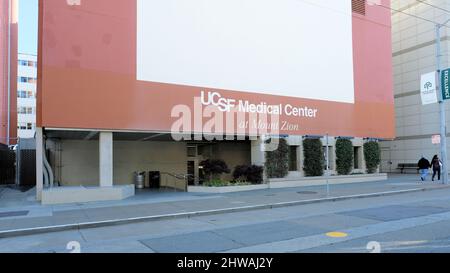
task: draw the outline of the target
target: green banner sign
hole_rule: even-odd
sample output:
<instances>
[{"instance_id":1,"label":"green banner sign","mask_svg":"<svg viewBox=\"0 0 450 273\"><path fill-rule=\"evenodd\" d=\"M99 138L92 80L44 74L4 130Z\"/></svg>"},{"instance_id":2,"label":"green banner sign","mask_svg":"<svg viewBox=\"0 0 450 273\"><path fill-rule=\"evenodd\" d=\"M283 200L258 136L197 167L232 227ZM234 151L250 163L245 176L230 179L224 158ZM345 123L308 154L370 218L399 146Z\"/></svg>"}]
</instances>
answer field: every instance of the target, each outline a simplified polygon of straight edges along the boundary
<instances>
[{"instance_id":1,"label":"green banner sign","mask_svg":"<svg viewBox=\"0 0 450 273\"><path fill-rule=\"evenodd\" d=\"M441 84L442 94L443 100L447 100L450 99L450 69L446 69L441 72Z\"/></svg>"}]
</instances>

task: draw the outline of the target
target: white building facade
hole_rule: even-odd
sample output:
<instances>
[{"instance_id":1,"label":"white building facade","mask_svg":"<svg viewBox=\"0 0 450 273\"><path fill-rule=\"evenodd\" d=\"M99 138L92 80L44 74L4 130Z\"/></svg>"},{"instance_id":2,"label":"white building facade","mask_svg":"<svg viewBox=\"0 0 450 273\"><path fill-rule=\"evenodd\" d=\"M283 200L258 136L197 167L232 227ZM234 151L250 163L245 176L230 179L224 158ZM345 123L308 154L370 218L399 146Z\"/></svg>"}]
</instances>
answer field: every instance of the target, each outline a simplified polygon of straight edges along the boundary
<instances>
[{"instance_id":1,"label":"white building facade","mask_svg":"<svg viewBox=\"0 0 450 273\"><path fill-rule=\"evenodd\" d=\"M37 71L37 55L22 54L18 54L18 86L17 93L18 131L18 138L34 138L36 125L36 93Z\"/></svg>"}]
</instances>

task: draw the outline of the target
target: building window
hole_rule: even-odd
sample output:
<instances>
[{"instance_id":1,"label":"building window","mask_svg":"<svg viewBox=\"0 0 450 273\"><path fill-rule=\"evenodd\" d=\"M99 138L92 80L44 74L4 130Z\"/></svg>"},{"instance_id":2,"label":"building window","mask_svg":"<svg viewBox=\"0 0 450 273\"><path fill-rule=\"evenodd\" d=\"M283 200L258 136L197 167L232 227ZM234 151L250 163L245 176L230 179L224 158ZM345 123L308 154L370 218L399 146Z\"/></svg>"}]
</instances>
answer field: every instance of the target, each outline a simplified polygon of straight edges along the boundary
<instances>
[{"instance_id":1,"label":"building window","mask_svg":"<svg viewBox=\"0 0 450 273\"><path fill-rule=\"evenodd\" d=\"M36 84L37 80L36 78L26 77L18 77L18 82L21 83L27 83Z\"/></svg>"},{"instance_id":2,"label":"building window","mask_svg":"<svg viewBox=\"0 0 450 273\"><path fill-rule=\"evenodd\" d=\"M19 123L18 125L18 129L21 130L27 130L27 125L24 123Z\"/></svg>"},{"instance_id":3,"label":"building window","mask_svg":"<svg viewBox=\"0 0 450 273\"><path fill-rule=\"evenodd\" d=\"M20 130L35 130L35 124L33 123L18 123L17 129Z\"/></svg>"},{"instance_id":4,"label":"building window","mask_svg":"<svg viewBox=\"0 0 450 273\"><path fill-rule=\"evenodd\" d=\"M18 91L17 92L17 97L20 98L35 98L35 96L33 92L31 91L26 91L20 90Z\"/></svg>"},{"instance_id":5,"label":"building window","mask_svg":"<svg viewBox=\"0 0 450 273\"><path fill-rule=\"evenodd\" d=\"M27 83L36 84L37 80L36 78L26 77L18 77L18 82L21 83Z\"/></svg>"},{"instance_id":6,"label":"building window","mask_svg":"<svg viewBox=\"0 0 450 273\"><path fill-rule=\"evenodd\" d=\"M352 12L362 15L366 15L366 0L352 0Z\"/></svg>"},{"instance_id":7,"label":"building window","mask_svg":"<svg viewBox=\"0 0 450 273\"><path fill-rule=\"evenodd\" d=\"M37 62L35 61L19 60L18 63L19 66L33 67L37 67Z\"/></svg>"},{"instance_id":8,"label":"building window","mask_svg":"<svg viewBox=\"0 0 450 273\"><path fill-rule=\"evenodd\" d=\"M18 114L34 114L35 112L34 108L32 107L19 107L18 110Z\"/></svg>"}]
</instances>

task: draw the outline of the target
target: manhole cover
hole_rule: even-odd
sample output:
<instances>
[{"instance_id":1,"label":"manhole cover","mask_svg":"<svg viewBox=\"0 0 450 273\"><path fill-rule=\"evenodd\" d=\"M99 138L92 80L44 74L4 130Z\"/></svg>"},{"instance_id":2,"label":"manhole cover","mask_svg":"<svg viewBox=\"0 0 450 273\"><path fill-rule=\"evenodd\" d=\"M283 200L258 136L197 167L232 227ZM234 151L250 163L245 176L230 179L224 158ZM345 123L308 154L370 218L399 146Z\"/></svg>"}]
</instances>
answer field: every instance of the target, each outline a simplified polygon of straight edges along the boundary
<instances>
[{"instance_id":1,"label":"manhole cover","mask_svg":"<svg viewBox=\"0 0 450 273\"><path fill-rule=\"evenodd\" d=\"M317 192L311 191L301 191L296 193L301 194L306 194L310 195L317 194Z\"/></svg>"}]
</instances>

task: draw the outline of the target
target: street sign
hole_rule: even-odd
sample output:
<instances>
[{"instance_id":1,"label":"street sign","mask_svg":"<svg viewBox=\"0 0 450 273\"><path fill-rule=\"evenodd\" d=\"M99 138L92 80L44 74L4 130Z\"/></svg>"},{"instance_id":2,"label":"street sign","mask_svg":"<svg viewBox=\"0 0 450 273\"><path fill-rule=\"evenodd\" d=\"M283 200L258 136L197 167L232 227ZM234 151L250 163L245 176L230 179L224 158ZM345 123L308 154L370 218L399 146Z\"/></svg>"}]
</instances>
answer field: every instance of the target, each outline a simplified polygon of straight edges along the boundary
<instances>
[{"instance_id":1,"label":"street sign","mask_svg":"<svg viewBox=\"0 0 450 273\"><path fill-rule=\"evenodd\" d=\"M433 135L432 138L432 143L433 145L437 145L441 143L441 136L439 135Z\"/></svg>"},{"instance_id":2,"label":"street sign","mask_svg":"<svg viewBox=\"0 0 450 273\"><path fill-rule=\"evenodd\" d=\"M438 102L438 99L436 87L436 79L437 73L435 72L430 72L432 73L428 73L421 76L421 94L422 104L424 105L436 103Z\"/></svg>"},{"instance_id":3,"label":"street sign","mask_svg":"<svg viewBox=\"0 0 450 273\"><path fill-rule=\"evenodd\" d=\"M447 100L450 99L450 67L449 69L443 70L441 73L441 82L442 96L443 100Z\"/></svg>"}]
</instances>

